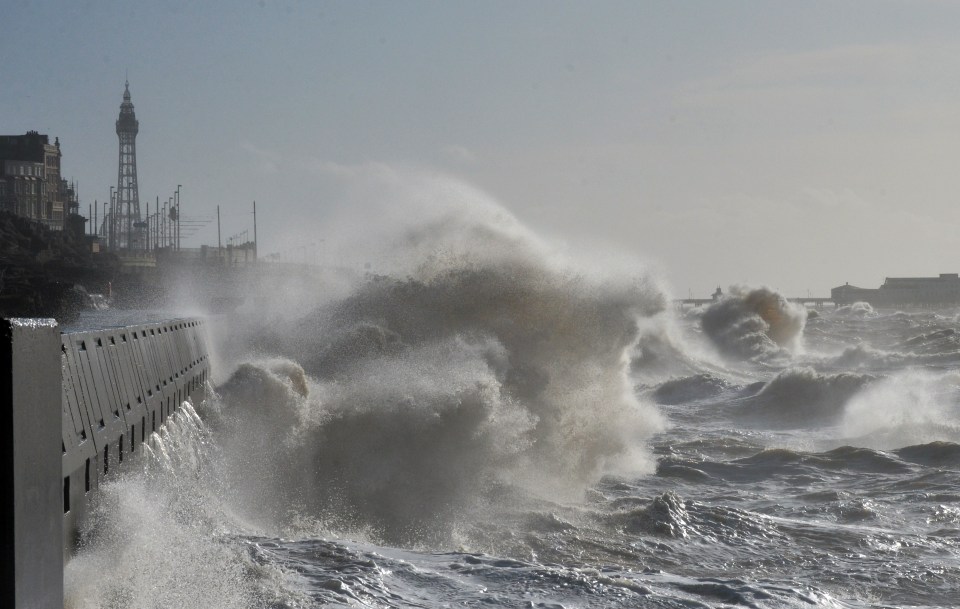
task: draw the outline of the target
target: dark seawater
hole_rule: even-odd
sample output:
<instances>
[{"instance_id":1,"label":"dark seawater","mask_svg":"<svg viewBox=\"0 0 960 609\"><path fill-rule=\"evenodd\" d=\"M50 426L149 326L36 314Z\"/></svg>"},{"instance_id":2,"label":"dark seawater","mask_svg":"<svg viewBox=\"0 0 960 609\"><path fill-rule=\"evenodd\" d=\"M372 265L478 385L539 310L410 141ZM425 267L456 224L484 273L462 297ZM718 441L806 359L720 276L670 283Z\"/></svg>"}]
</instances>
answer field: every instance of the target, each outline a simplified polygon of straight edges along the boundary
<instances>
[{"instance_id":1,"label":"dark seawater","mask_svg":"<svg viewBox=\"0 0 960 609\"><path fill-rule=\"evenodd\" d=\"M456 242L483 241L483 255L464 260L456 251L411 270L368 279L323 300L236 314L227 340L218 340L221 373L204 402L177 415L152 442L142 471L108 483L80 554L67 568L68 607L819 607L960 606L960 324L957 311L878 312L865 305L808 313L769 290L741 290L708 310L676 311L656 281L621 273L594 273L554 260L513 224L453 230ZM406 242L433 235L427 227Z\"/></svg>"}]
</instances>

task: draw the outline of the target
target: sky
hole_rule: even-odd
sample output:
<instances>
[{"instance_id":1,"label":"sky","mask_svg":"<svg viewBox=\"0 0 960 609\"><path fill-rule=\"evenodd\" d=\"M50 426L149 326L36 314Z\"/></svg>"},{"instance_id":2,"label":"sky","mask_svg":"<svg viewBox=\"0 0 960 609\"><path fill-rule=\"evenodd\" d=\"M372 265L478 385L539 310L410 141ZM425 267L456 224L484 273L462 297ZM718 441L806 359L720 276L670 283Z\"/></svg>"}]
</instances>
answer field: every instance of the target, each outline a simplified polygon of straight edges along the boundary
<instances>
[{"instance_id":1,"label":"sky","mask_svg":"<svg viewBox=\"0 0 960 609\"><path fill-rule=\"evenodd\" d=\"M121 1L8 0L2 12L0 134L36 131L61 139L63 175L79 182L81 208L106 199L116 182L118 143L114 127L127 77L140 126L137 155L141 206L170 197L180 183L183 216L212 218L221 207L223 239L253 229L252 202L257 200L259 252L299 252L334 239L339 216L365 213L362 201L346 195L344 181L363 179L371 166L448 177L487 194L534 231L574 252L619 251L665 278L676 296L706 297L719 285L769 285L791 296L824 295L843 283L875 288L888 276L926 276L959 271L960 186L960 3L931 0L528 2L297 2L289 0ZM211 221L183 245L217 244L216 225Z\"/></svg>"}]
</instances>

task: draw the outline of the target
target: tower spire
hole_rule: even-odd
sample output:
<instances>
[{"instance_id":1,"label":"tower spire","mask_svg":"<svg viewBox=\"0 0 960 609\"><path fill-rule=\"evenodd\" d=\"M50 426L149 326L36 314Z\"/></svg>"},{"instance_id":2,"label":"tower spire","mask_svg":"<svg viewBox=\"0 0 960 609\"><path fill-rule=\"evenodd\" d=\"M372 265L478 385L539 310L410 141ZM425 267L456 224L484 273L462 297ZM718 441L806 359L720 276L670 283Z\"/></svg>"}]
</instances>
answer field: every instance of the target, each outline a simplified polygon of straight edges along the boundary
<instances>
[{"instance_id":1,"label":"tower spire","mask_svg":"<svg viewBox=\"0 0 960 609\"><path fill-rule=\"evenodd\" d=\"M116 126L116 130L119 140L118 180L116 197L111 215L112 227L116 236L115 247L130 250L143 249L143 243L138 191L135 142L139 127L129 89L129 82L125 79L125 89Z\"/></svg>"}]
</instances>

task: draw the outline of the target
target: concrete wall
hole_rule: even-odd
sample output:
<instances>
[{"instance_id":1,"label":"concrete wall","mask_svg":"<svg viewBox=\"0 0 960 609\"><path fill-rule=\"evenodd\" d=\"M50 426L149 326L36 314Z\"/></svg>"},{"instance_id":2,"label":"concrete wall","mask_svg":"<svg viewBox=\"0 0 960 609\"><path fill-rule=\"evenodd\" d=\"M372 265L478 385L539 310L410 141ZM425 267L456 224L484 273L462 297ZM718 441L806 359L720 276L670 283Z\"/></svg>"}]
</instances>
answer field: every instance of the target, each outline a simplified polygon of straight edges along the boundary
<instances>
[{"instance_id":1,"label":"concrete wall","mask_svg":"<svg viewBox=\"0 0 960 609\"><path fill-rule=\"evenodd\" d=\"M204 320L191 319L61 334L54 319L0 319L0 607L16 609L63 609L63 566L76 546L79 527L88 512L93 494L104 479L134 465L142 457L144 443L186 399L200 400L211 371Z\"/></svg>"},{"instance_id":2,"label":"concrete wall","mask_svg":"<svg viewBox=\"0 0 960 609\"><path fill-rule=\"evenodd\" d=\"M29 319L0 320L0 607L19 609L63 609L63 581L60 453L57 445L61 405L60 388L61 381L59 332L55 320Z\"/></svg>"},{"instance_id":3,"label":"concrete wall","mask_svg":"<svg viewBox=\"0 0 960 609\"><path fill-rule=\"evenodd\" d=\"M79 527L89 508L89 498L104 479L131 466L142 456L144 443L189 396L195 401L202 397L204 383L209 379L210 361L207 346L205 322L196 318L100 330L61 334L63 373L62 424L63 552L66 561L76 545Z\"/></svg>"}]
</instances>

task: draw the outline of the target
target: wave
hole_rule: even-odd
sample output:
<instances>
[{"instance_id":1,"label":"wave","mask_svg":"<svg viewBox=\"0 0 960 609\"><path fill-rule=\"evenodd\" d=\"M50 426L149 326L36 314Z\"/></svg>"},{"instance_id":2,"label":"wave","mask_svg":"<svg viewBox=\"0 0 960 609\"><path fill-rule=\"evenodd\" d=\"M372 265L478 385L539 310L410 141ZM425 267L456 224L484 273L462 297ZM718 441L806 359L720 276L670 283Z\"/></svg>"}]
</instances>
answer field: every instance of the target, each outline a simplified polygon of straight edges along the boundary
<instances>
[{"instance_id":1,"label":"wave","mask_svg":"<svg viewBox=\"0 0 960 609\"><path fill-rule=\"evenodd\" d=\"M885 452L868 448L852 446L842 446L824 453L820 453L813 456L818 466L827 469L853 471L867 473L905 473L911 469L901 461Z\"/></svg>"},{"instance_id":2,"label":"wave","mask_svg":"<svg viewBox=\"0 0 960 609\"><path fill-rule=\"evenodd\" d=\"M883 350L860 344L845 348L842 353L828 360L829 366L844 369L851 369L872 367L895 366L903 363L904 359L903 354Z\"/></svg>"},{"instance_id":3,"label":"wave","mask_svg":"<svg viewBox=\"0 0 960 609\"><path fill-rule=\"evenodd\" d=\"M932 463L948 463L957 455L948 448L934 447L905 452L902 456L899 451L892 453L862 447L842 446L826 452L811 453L784 448L768 448L748 456L727 461L701 458L666 457L659 460L657 477L676 479L692 484L707 484L716 485L754 483L783 478L817 480L824 481L835 478L838 473L855 474L907 474L915 469L911 464L927 458ZM830 491L823 495L810 494L809 500L837 500L836 491Z\"/></svg>"},{"instance_id":4,"label":"wave","mask_svg":"<svg viewBox=\"0 0 960 609\"><path fill-rule=\"evenodd\" d=\"M851 399L838 423L838 429L844 442L886 450L936 441L960 442L960 410L957 406L960 401L960 373L908 368L879 380Z\"/></svg>"},{"instance_id":5,"label":"wave","mask_svg":"<svg viewBox=\"0 0 960 609\"><path fill-rule=\"evenodd\" d=\"M663 425L659 413L636 397L629 379L630 358L642 336L642 320L656 319L667 308L664 294L649 276L589 272L553 256L505 210L486 200L474 207L467 196L399 228L390 240L399 260L414 261L410 266L371 278L346 297L317 305L293 320L251 330L252 342L282 358L282 371L275 361L250 361L222 386L223 416L233 409L241 423L219 425L229 437L223 444L242 446L249 462L250 446L256 446L264 464L236 472L238 479L258 471L257 491L247 493L252 513L266 500L268 517L290 524L292 518L279 512L295 505L300 518L313 518L335 528L364 529L376 539L399 543L440 542L465 511L476 507L491 489L503 484L550 497L575 497L604 473L653 471L645 440Z\"/></svg>"},{"instance_id":6,"label":"wave","mask_svg":"<svg viewBox=\"0 0 960 609\"><path fill-rule=\"evenodd\" d=\"M104 480L95 496L83 525L80 550L64 568L64 606L73 609L100 609L118 607L201 607L220 608L294 606L297 600L281 583L282 575L276 567L255 564L245 544L232 535L235 523L223 498L231 496L219 473L218 462L207 430L188 401L164 422L158 433L152 433L129 469Z\"/></svg>"},{"instance_id":7,"label":"wave","mask_svg":"<svg viewBox=\"0 0 960 609\"><path fill-rule=\"evenodd\" d=\"M878 314L870 304L866 302L856 302L849 305L844 305L836 308L834 312L835 316L846 317L860 318L871 317L876 317Z\"/></svg>"},{"instance_id":8,"label":"wave","mask_svg":"<svg viewBox=\"0 0 960 609\"><path fill-rule=\"evenodd\" d=\"M784 296L773 290L764 287L753 289L734 286L729 296L710 306L703 314L700 321L702 330L723 353L743 358L774 355L799 348L807 315L803 306L789 302Z\"/></svg>"},{"instance_id":9,"label":"wave","mask_svg":"<svg viewBox=\"0 0 960 609\"><path fill-rule=\"evenodd\" d=\"M753 396L743 399L737 409L739 416L753 422L778 427L800 427L836 423L843 415L847 403L868 384L876 380L873 375L852 373L822 374L809 367L787 369L780 373Z\"/></svg>"},{"instance_id":10,"label":"wave","mask_svg":"<svg viewBox=\"0 0 960 609\"><path fill-rule=\"evenodd\" d=\"M848 369L898 370L908 367L944 367L954 365L960 360L960 352L955 345L950 349L945 349L939 352L934 348L931 353L900 352L873 348L867 345L856 345L845 349L841 354L823 361L822 365L834 369Z\"/></svg>"},{"instance_id":11,"label":"wave","mask_svg":"<svg viewBox=\"0 0 960 609\"><path fill-rule=\"evenodd\" d=\"M748 545L767 540L786 540L771 519L756 513L729 507L711 506L684 499L671 490L652 499L647 506L613 513L606 518L610 523L633 535L653 535L676 539L696 538L705 542L735 545Z\"/></svg>"},{"instance_id":12,"label":"wave","mask_svg":"<svg viewBox=\"0 0 960 609\"><path fill-rule=\"evenodd\" d=\"M686 538L696 533L683 498L672 492L667 492L651 501L649 505L637 510L616 515L612 517L623 521L628 532L635 533L661 535L674 538Z\"/></svg>"},{"instance_id":13,"label":"wave","mask_svg":"<svg viewBox=\"0 0 960 609\"><path fill-rule=\"evenodd\" d=\"M956 353L960 347L960 336L954 328L938 328L929 332L911 337L895 345L893 349L909 351L920 354L937 354Z\"/></svg>"},{"instance_id":14,"label":"wave","mask_svg":"<svg viewBox=\"0 0 960 609\"><path fill-rule=\"evenodd\" d=\"M730 388L731 384L724 379L707 373L703 373L695 375L671 380L660 384L652 395L657 403L669 405L685 403L715 397Z\"/></svg>"},{"instance_id":15,"label":"wave","mask_svg":"<svg viewBox=\"0 0 960 609\"><path fill-rule=\"evenodd\" d=\"M536 607L542 609L561 609L567 607L706 607L734 605L748 607L853 607L858 605L832 596L824 590L803 585L777 583L716 576L691 577L649 567L638 569L635 562L623 566L613 563L598 567L573 560L568 563L546 562L535 557L516 559L481 553L452 552L426 553L323 540L305 540L277 543L271 540L258 541L258 551L265 563L280 563L295 572L310 595L303 606L343 606L438 607L450 605ZM658 553L665 554L664 543L657 543ZM307 561L317 556L324 562Z\"/></svg>"},{"instance_id":16,"label":"wave","mask_svg":"<svg viewBox=\"0 0 960 609\"><path fill-rule=\"evenodd\" d=\"M960 468L960 444L942 441L937 441L929 443L905 447L894 451L900 458L910 462L929 466L942 467Z\"/></svg>"}]
</instances>

